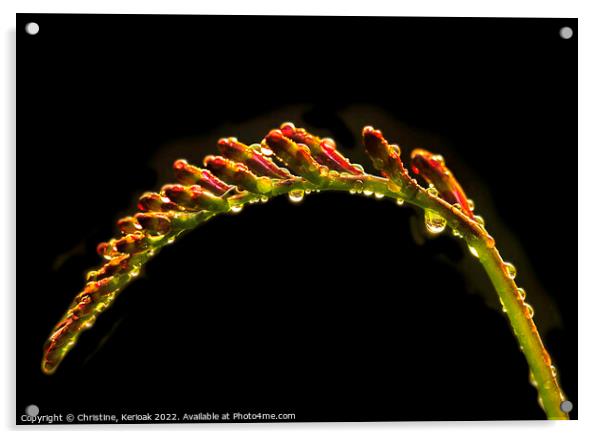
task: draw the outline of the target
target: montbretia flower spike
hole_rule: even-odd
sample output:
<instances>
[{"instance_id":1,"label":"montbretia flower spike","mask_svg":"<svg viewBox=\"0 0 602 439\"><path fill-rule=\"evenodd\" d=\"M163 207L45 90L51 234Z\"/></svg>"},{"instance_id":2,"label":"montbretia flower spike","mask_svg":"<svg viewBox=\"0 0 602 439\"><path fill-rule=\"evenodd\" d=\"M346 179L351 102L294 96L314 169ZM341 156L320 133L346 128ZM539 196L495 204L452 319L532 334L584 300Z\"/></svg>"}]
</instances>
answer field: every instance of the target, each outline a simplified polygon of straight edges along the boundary
<instances>
[{"instance_id":1,"label":"montbretia flower spike","mask_svg":"<svg viewBox=\"0 0 602 439\"><path fill-rule=\"evenodd\" d=\"M164 246L173 243L178 237L220 214L239 212L245 205L266 201L280 195L288 195L292 202L300 202L306 193L317 191L335 191L373 195L378 199L387 197L402 205L410 205L424 210L426 229L432 233L441 233L449 226L454 235L465 240L471 253L477 257L491 280L536 382L543 408L550 419L568 419L567 415L560 410L560 404L565 398L559 386L556 373L533 320L532 307L526 303L524 291L514 281L516 270L513 265L502 260L481 218L473 214L474 206L441 157L422 149L411 152L411 170L430 186L422 187L409 173L402 161L400 147L389 143L379 130L367 126L362 132L365 149L373 164L383 177L368 174L359 164L353 164L338 150L333 140L316 136L288 122L269 132L260 143L247 145L232 137L220 139L218 144L220 155L204 157L202 169L182 159L176 161L173 166L177 183L164 185L158 193L148 192L141 195L137 206L139 212L121 219L116 223L121 235L97 246L97 252L106 260L104 265L88 273L86 286L74 299L64 315L51 332L43 350L42 371L47 374L54 373L83 331L92 327L98 316L109 307L121 291L138 276L144 264Z\"/></svg>"}]
</instances>

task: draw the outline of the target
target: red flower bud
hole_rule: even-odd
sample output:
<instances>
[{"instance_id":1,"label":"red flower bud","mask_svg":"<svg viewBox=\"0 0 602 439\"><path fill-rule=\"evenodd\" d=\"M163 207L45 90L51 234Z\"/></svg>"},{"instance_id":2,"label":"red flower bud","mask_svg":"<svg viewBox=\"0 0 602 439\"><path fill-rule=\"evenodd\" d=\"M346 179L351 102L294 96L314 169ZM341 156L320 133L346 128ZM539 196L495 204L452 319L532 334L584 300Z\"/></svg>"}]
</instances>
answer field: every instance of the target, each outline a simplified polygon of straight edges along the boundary
<instances>
[{"instance_id":1,"label":"red flower bud","mask_svg":"<svg viewBox=\"0 0 602 439\"><path fill-rule=\"evenodd\" d=\"M220 196L232 188L205 169L201 169L195 166L189 164L184 160L177 160L174 164L174 168L177 180L182 184L187 185L199 185L216 195Z\"/></svg>"},{"instance_id":2,"label":"red flower bud","mask_svg":"<svg viewBox=\"0 0 602 439\"><path fill-rule=\"evenodd\" d=\"M237 139L232 137L220 139L218 143L218 147L221 153L227 158L236 162L243 163L255 174L259 176L264 176L273 178L284 179L292 178L288 170L279 167L269 158L253 150L248 146L236 140Z\"/></svg>"},{"instance_id":3,"label":"red flower bud","mask_svg":"<svg viewBox=\"0 0 602 439\"><path fill-rule=\"evenodd\" d=\"M135 217L138 223L147 231L152 234L164 235L168 233L171 229L171 221L167 215L153 212L154 213L137 213Z\"/></svg>"},{"instance_id":4,"label":"red flower bud","mask_svg":"<svg viewBox=\"0 0 602 439\"><path fill-rule=\"evenodd\" d=\"M363 129L363 140L366 150L372 161L375 168L380 171L383 175L396 181L405 180L409 180L409 176L400 159L399 150L389 145L379 130L376 130L372 127L368 126Z\"/></svg>"},{"instance_id":5,"label":"red flower bud","mask_svg":"<svg viewBox=\"0 0 602 439\"><path fill-rule=\"evenodd\" d=\"M319 184L322 180L320 173L320 164L313 159L309 147L303 144L298 144L285 136L281 130L273 130L265 137L264 141L274 152L278 158L284 162L286 166L290 168L299 175L314 183Z\"/></svg>"},{"instance_id":6,"label":"red flower bud","mask_svg":"<svg viewBox=\"0 0 602 439\"><path fill-rule=\"evenodd\" d=\"M187 186L173 184L171 185L166 185L162 188L162 192L172 201L182 208L193 211L205 210L218 211L223 211L228 210L228 202L224 199L213 194L209 191L197 185Z\"/></svg>"},{"instance_id":7,"label":"red flower bud","mask_svg":"<svg viewBox=\"0 0 602 439\"><path fill-rule=\"evenodd\" d=\"M213 156L211 155L204 158L204 165L208 167L211 171L225 181L250 192L262 194L268 193L272 190L273 186L271 178L263 176L259 177L252 173L247 166L241 163L237 163L222 156Z\"/></svg>"},{"instance_id":8,"label":"red flower bud","mask_svg":"<svg viewBox=\"0 0 602 439\"><path fill-rule=\"evenodd\" d=\"M117 221L117 225L120 231L125 234L134 233L142 228L140 224L136 220L134 217L129 216L120 219Z\"/></svg>"},{"instance_id":9,"label":"red flower bud","mask_svg":"<svg viewBox=\"0 0 602 439\"><path fill-rule=\"evenodd\" d=\"M470 205L463 189L451 172L446 166L443 157L433 154L425 149L414 149L411 155L411 168L414 173L421 176L427 183L431 184L437 189L439 196L452 205L458 203L461 207L463 212L471 218L475 218Z\"/></svg>"},{"instance_id":10,"label":"red flower bud","mask_svg":"<svg viewBox=\"0 0 602 439\"><path fill-rule=\"evenodd\" d=\"M339 172L346 172L355 175L359 175L363 173L361 170L355 167L340 153L336 149L336 144L330 139L322 139L309 133L304 128L296 128L292 123L288 122L281 125L281 130L284 136L299 144L304 144L308 146L312 155L318 163Z\"/></svg>"}]
</instances>

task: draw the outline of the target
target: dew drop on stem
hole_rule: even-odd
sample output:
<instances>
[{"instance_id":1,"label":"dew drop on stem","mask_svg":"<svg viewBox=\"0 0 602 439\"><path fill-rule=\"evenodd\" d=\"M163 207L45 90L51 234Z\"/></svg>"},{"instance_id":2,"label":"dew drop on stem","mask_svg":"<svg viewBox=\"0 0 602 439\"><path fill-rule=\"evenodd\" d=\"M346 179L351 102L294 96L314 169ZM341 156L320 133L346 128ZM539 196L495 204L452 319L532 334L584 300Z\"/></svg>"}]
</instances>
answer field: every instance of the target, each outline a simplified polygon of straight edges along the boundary
<instances>
[{"instance_id":1,"label":"dew drop on stem","mask_svg":"<svg viewBox=\"0 0 602 439\"><path fill-rule=\"evenodd\" d=\"M298 203L302 201L304 197L304 191L302 190L294 190L290 192L289 193L289 197L290 201L294 203Z\"/></svg>"},{"instance_id":2,"label":"dew drop on stem","mask_svg":"<svg viewBox=\"0 0 602 439\"><path fill-rule=\"evenodd\" d=\"M507 274L510 279L514 279L516 277L517 271L514 265L510 262L506 262L504 263L505 269Z\"/></svg>"},{"instance_id":3,"label":"dew drop on stem","mask_svg":"<svg viewBox=\"0 0 602 439\"><path fill-rule=\"evenodd\" d=\"M517 290L519 295L522 300L525 300L526 296L526 291L522 288L518 288Z\"/></svg>"},{"instance_id":4,"label":"dew drop on stem","mask_svg":"<svg viewBox=\"0 0 602 439\"><path fill-rule=\"evenodd\" d=\"M437 197L439 194L438 190L433 186L432 185L427 189L427 193L432 196Z\"/></svg>"},{"instance_id":5,"label":"dew drop on stem","mask_svg":"<svg viewBox=\"0 0 602 439\"><path fill-rule=\"evenodd\" d=\"M425 224L427 229L430 233L437 234L443 232L446 226L446 220L441 216L432 210L426 209L424 214Z\"/></svg>"}]
</instances>

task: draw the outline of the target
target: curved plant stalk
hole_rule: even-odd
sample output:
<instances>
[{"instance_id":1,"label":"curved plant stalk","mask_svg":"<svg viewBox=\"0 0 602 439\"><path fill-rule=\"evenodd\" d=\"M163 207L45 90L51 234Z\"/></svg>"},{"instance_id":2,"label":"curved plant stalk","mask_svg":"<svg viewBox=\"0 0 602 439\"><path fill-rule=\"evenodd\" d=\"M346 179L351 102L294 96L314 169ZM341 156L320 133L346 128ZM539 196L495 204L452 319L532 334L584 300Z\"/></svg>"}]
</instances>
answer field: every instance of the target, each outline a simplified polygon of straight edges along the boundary
<instances>
[{"instance_id":1,"label":"curved plant stalk","mask_svg":"<svg viewBox=\"0 0 602 439\"><path fill-rule=\"evenodd\" d=\"M133 216L120 219L117 223L122 235L98 246L98 253L108 261L97 270L88 272L86 286L75 298L66 313L53 330L44 347L42 369L45 374L52 374L76 342L82 332L93 325L97 317L139 273L142 266L164 246L173 243L179 236L222 213L238 213L246 204L263 203L274 197L285 194L294 202L300 201L307 193L325 191L341 191L392 198L399 204L407 203L423 209L427 231L436 234L448 227L466 242L471 253L477 257L492 282L530 368L531 382L538 390L540 404L550 419L569 419L560 409L561 402L565 400L549 355L543 344L533 320L533 308L524 301L525 293L514 282L516 271L512 264L504 262L495 246L495 241L486 231L482 218L473 214L473 206L441 157L424 150L413 150L411 165L413 172L425 179L430 187L422 188L401 163L399 146L388 144L380 131L367 126L363 131L364 146L375 167L384 177L367 174L360 165L352 164L338 151L332 139L321 139L286 122L279 129L270 131L261 143L248 146L233 138L222 139L217 143L222 156L206 156L203 170L180 159L173 164L178 184L165 185L159 193L144 193L137 204L140 212Z\"/></svg>"}]
</instances>

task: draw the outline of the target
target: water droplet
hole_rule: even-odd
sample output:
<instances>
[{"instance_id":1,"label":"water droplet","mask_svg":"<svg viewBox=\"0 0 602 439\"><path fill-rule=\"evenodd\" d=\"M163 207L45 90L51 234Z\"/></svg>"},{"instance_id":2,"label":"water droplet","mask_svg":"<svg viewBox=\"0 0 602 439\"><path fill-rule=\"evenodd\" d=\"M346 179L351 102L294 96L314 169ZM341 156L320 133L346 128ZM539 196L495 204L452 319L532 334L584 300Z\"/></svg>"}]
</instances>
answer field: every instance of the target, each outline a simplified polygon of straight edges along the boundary
<instances>
[{"instance_id":1,"label":"water droplet","mask_svg":"<svg viewBox=\"0 0 602 439\"><path fill-rule=\"evenodd\" d=\"M385 196L384 195L383 193L375 192L374 196L375 196L376 199L381 199Z\"/></svg>"},{"instance_id":2,"label":"water droplet","mask_svg":"<svg viewBox=\"0 0 602 439\"><path fill-rule=\"evenodd\" d=\"M457 229L453 229L452 231L452 235L456 237L462 238L463 236Z\"/></svg>"},{"instance_id":3,"label":"water droplet","mask_svg":"<svg viewBox=\"0 0 602 439\"><path fill-rule=\"evenodd\" d=\"M404 204L404 200L400 198L398 198L396 202L397 202L397 205L402 206Z\"/></svg>"},{"instance_id":4,"label":"water droplet","mask_svg":"<svg viewBox=\"0 0 602 439\"><path fill-rule=\"evenodd\" d=\"M555 378L556 376L557 378L558 374L556 367L553 365L551 365L550 368L552 372L552 374Z\"/></svg>"},{"instance_id":5,"label":"water droplet","mask_svg":"<svg viewBox=\"0 0 602 439\"><path fill-rule=\"evenodd\" d=\"M230 210L231 212L236 214L241 212L243 210L243 206L242 205L238 205L236 206L232 206Z\"/></svg>"},{"instance_id":6,"label":"water droplet","mask_svg":"<svg viewBox=\"0 0 602 439\"><path fill-rule=\"evenodd\" d=\"M398 193L401 191L401 187L396 184L393 180L389 179L387 182L387 187L391 192Z\"/></svg>"},{"instance_id":7,"label":"water droplet","mask_svg":"<svg viewBox=\"0 0 602 439\"><path fill-rule=\"evenodd\" d=\"M542 410L543 408L544 410L544 405L543 400L541 396L538 396L538 404Z\"/></svg>"},{"instance_id":8,"label":"water droplet","mask_svg":"<svg viewBox=\"0 0 602 439\"><path fill-rule=\"evenodd\" d=\"M467 202L468 206L471 211L474 211L475 207L475 204L473 200L472 199L468 199Z\"/></svg>"},{"instance_id":9,"label":"water droplet","mask_svg":"<svg viewBox=\"0 0 602 439\"><path fill-rule=\"evenodd\" d=\"M433 186L432 185L427 189L427 193L432 196L437 197L439 194L438 190Z\"/></svg>"},{"instance_id":10,"label":"water droplet","mask_svg":"<svg viewBox=\"0 0 602 439\"><path fill-rule=\"evenodd\" d=\"M436 234L443 232L446 226L446 220L438 214L430 209L426 209L424 217L427 230L431 233Z\"/></svg>"},{"instance_id":11,"label":"water droplet","mask_svg":"<svg viewBox=\"0 0 602 439\"><path fill-rule=\"evenodd\" d=\"M353 183L352 188L352 190L356 192L354 193L361 193L363 190L363 184L361 180L357 180Z\"/></svg>"},{"instance_id":12,"label":"water droplet","mask_svg":"<svg viewBox=\"0 0 602 439\"><path fill-rule=\"evenodd\" d=\"M329 175L330 178L336 178L340 176L338 175L340 175L338 171L334 170L330 170L328 175Z\"/></svg>"},{"instance_id":13,"label":"water droplet","mask_svg":"<svg viewBox=\"0 0 602 439\"><path fill-rule=\"evenodd\" d=\"M399 156L400 154L401 156L401 151L399 146L395 144L391 144L390 147L390 148L393 152Z\"/></svg>"},{"instance_id":14,"label":"water droplet","mask_svg":"<svg viewBox=\"0 0 602 439\"><path fill-rule=\"evenodd\" d=\"M329 168L325 166L320 166L319 169L319 173L321 177L327 177L329 173Z\"/></svg>"},{"instance_id":15,"label":"water droplet","mask_svg":"<svg viewBox=\"0 0 602 439\"><path fill-rule=\"evenodd\" d=\"M130 276L135 278L135 277L139 276L140 272L140 268L137 266L133 268L132 268L130 272Z\"/></svg>"},{"instance_id":16,"label":"water droplet","mask_svg":"<svg viewBox=\"0 0 602 439\"><path fill-rule=\"evenodd\" d=\"M530 371L529 374L529 382L532 386L537 387L538 384L533 373L533 372Z\"/></svg>"},{"instance_id":17,"label":"water droplet","mask_svg":"<svg viewBox=\"0 0 602 439\"><path fill-rule=\"evenodd\" d=\"M363 192L364 195L369 196L373 195L373 191L369 190L370 189L365 189Z\"/></svg>"},{"instance_id":18,"label":"water droplet","mask_svg":"<svg viewBox=\"0 0 602 439\"><path fill-rule=\"evenodd\" d=\"M517 290L519 295L522 300L525 300L526 296L526 291L522 288L518 288Z\"/></svg>"},{"instance_id":19,"label":"water droplet","mask_svg":"<svg viewBox=\"0 0 602 439\"><path fill-rule=\"evenodd\" d=\"M290 192L289 193L289 198L291 202L298 203L302 201L304 197L304 191L302 190L294 190Z\"/></svg>"},{"instance_id":20,"label":"water droplet","mask_svg":"<svg viewBox=\"0 0 602 439\"><path fill-rule=\"evenodd\" d=\"M475 247L468 245L469 252L473 255L473 256L478 258L479 256L478 252Z\"/></svg>"},{"instance_id":21,"label":"water droplet","mask_svg":"<svg viewBox=\"0 0 602 439\"><path fill-rule=\"evenodd\" d=\"M530 304L526 303L525 302L525 306L527 314L532 318L534 315L534 310L532 306Z\"/></svg>"},{"instance_id":22,"label":"water droplet","mask_svg":"<svg viewBox=\"0 0 602 439\"><path fill-rule=\"evenodd\" d=\"M455 209L462 211L462 207L460 203L455 203L451 206Z\"/></svg>"},{"instance_id":23,"label":"water droplet","mask_svg":"<svg viewBox=\"0 0 602 439\"><path fill-rule=\"evenodd\" d=\"M503 313L507 313L507 310L502 299L500 297L499 301L500 299L500 304L502 305L502 309Z\"/></svg>"},{"instance_id":24,"label":"water droplet","mask_svg":"<svg viewBox=\"0 0 602 439\"><path fill-rule=\"evenodd\" d=\"M510 279L514 279L516 277L517 271L515 267L512 263L508 262L505 262L504 265L507 273L510 278Z\"/></svg>"},{"instance_id":25,"label":"water droplet","mask_svg":"<svg viewBox=\"0 0 602 439\"><path fill-rule=\"evenodd\" d=\"M553 385L552 381L550 380L548 380L544 382L544 389L551 389Z\"/></svg>"},{"instance_id":26,"label":"water droplet","mask_svg":"<svg viewBox=\"0 0 602 439\"><path fill-rule=\"evenodd\" d=\"M166 244L173 244L175 241L175 237L173 236L169 238L168 238L166 242ZM241 209L242 211L242 206Z\"/></svg>"},{"instance_id":27,"label":"water droplet","mask_svg":"<svg viewBox=\"0 0 602 439\"><path fill-rule=\"evenodd\" d=\"M309 194L313 191L311 189L305 189L305 194Z\"/></svg>"},{"instance_id":28,"label":"water droplet","mask_svg":"<svg viewBox=\"0 0 602 439\"><path fill-rule=\"evenodd\" d=\"M266 146L264 145L262 145L260 149L261 154L267 157L269 157L273 155L274 154L272 150Z\"/></svg>"},{"instance_id":29,"label":"water droplet","mask_svg":"<svg viewBox=\"0 0 602 439\"><path fill-rule=\"evenodd\" d=\"M484 218L478 215L476 215L475 214L474 219L481 227L485 227L485 222Z\"/></svg>"},{"instance_id":30,"label":"water droplet","mask_svg":"<svg viewBox=\"0 0 602 439\"><path fill-rule=\"evenodd\" d=\"M260 201L263 203L265 203L270 199L266 196L261 196Z\"/></svg>"},{"instance_id":31,"label":"water droplet","mask_svg":"<svg viewBox=\"0 0 602 439\"><path fill-rule=\"evenodd\" d=\"M353 164L352 166L358 170L363 173L365 172L363 166L359 164Z\"/></svg>"}]
</instances>

